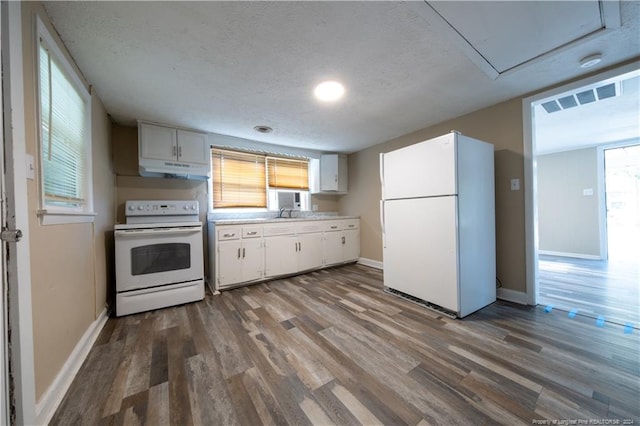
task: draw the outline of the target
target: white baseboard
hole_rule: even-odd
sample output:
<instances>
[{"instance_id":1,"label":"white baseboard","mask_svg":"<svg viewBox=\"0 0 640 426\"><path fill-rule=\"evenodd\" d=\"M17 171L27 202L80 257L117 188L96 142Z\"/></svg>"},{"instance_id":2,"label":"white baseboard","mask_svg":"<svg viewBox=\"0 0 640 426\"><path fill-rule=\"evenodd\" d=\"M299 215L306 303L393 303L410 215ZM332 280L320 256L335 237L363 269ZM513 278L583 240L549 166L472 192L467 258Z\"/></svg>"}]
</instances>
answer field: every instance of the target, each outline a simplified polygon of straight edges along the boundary
<instances>
[{"instance_id":1,"label":"white baseboard","mask_svg":"<svg viewBox=\"0 0 640 426\"><path fill-rule=\"evenodd\" d=\"M497 288L497 298L499 299L508 301L524 305L528 304L527 294L524 292L503 288Z\"/></svg>"},{"instance_id":2,"label":"white baseboard","mask_svg":"<svg viewBox=\"0 0 640 426\"><path fill-rule=\"evenodd\" d=\"M44 425L48 424L68 390L72 382L108 319L106 307L94 322L89 327L77 344L53 382L45 392L36 404L36 423L40 425Z\"/></svg>"},{"instance_id":3,"label":"white baseboard","mask_svg":"<svg viewBox=\"0 0 640 426\"><path fill-rule=\"evenodd\" d=\"M383 268L383 262L365 258L359 258L358 262L357 263L367 266L382 270Z\"/></svg>"},{"instance_id":4,"label":"white baseboard","mask_svg":"<svg viewBox=\"0 0 640 426\"><path fill-rule=\"evenodd\" d=\"M546 255L564 257L577 258L581 259L594 260L603 260L601 256L575 253L558 252L554 251L539 250L538 253L542 255Z\"/></svg>"}]
</instances>

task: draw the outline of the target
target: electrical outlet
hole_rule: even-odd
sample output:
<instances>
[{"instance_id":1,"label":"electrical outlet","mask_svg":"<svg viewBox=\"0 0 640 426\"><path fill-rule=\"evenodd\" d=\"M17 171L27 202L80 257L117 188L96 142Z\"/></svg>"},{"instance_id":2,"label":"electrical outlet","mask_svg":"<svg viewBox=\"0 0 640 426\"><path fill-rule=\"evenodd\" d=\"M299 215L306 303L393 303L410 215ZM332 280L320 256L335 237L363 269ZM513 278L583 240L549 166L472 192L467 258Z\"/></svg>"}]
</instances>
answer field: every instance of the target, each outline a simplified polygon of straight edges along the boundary
<instances>
[{"instance_id":1,"label":"electrical outlet","mask_svg":"<svg viewBox=\"0 0 640 426\"><path fill-rule=\"evenodd\" d=\"M313 204L312 207L312 211L316 211L318 210L318 206L317 204Z\"/></svg>"},{"instance_id":2,"label":"electrical outlet","mask_svg":"<svg viewBox=\"0 0 640 426\"><path fill-rule=\"evenodd\" d=\"M512 191L516 191L520 190L520 179L516 178L510 180L510 188Z\"/></svg>"}]
</instances>

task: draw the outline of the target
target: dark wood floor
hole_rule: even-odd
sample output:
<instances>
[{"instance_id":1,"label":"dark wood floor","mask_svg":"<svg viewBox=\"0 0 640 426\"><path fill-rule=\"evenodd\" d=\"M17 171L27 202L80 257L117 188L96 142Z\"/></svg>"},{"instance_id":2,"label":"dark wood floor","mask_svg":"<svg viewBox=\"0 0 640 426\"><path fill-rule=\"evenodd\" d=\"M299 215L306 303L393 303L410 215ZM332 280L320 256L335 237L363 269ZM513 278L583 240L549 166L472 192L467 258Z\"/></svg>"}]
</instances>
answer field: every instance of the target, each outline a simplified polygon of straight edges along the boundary
<instances>
[{"instance_id":1,"label":"dark wood floor","mask_svg":"<svg viewBox=\"0 0 640 426\"><path fill-rule=\"evenodd\" d=\"M544 306L552 305L556 308L569 312L575 309L579 315L583 315L593 318L604 317L605 321L622 325L629 324L636 328L640 328L640 261L623 260L615 261L588 260L554 256L541 255L539 261L539 303Z\"/></svg>"},{"instance_id":2,"label":"dark wood floor","mask_svg":"<svg viewBox=\"0 0 640 426\"><path fill-rule=\"evenodd\" d=\"M251 425L266 424L409 425L532 424L541 419L603 420L616 419L640 422L639 333L624 334L621 327L598 328L584 318L567 319L566 315L547 314L541 307L526 307L498 302L462 320L453 320L383 292L380 271L354 264L207 296L203 302L109 320L52 420L52 425L99 424Z\"/></svg>"}]
</instances>

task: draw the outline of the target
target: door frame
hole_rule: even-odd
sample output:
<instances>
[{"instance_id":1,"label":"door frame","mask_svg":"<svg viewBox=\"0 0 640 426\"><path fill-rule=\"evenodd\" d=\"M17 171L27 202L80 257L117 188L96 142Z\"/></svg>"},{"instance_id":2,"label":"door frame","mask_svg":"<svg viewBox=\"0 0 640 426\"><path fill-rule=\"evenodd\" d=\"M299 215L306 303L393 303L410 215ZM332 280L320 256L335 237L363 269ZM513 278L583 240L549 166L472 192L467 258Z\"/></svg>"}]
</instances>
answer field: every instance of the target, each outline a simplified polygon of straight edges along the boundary
<instances>
[{"instance_id":1,"label":"door frame","mask_svg":"<svg viewBox=\"0 0 640 426\"><path fill-rule=\"evenodd\" d=\"M23 234L22 242L7 242L9 252L6 275L9 291L8 303L11 340L8 355L11 366L10 377L12 388L12 420L17 424L35 424L35 383L29 246L29 215L27 195L26 160L26 132L24 92L22 6L21 2L3 0L0 4L2 10L1 39L4 129L3 138L4 157L6 166L3 177L6 194L6 222L1 225L10 229L20 229Z\"/></svg>"},{"instance_id":2,"label":"door frame","mask_svg":"<svg viewBox=\"0 0 640 426\"><path fill-rule=\"evenodd\" d=\"M525 240L526 274L526 296L528 305L536 305L538 293L538 244L537 189L537 168L535 152L535 137L533 125L533 111L532 104L547 98L588 85L640 69L640 61L635 61L622 66L592 75L588 77L533 95L522 100L523 123L524 184L525 194Z\"/></svg>"}]
</instances>

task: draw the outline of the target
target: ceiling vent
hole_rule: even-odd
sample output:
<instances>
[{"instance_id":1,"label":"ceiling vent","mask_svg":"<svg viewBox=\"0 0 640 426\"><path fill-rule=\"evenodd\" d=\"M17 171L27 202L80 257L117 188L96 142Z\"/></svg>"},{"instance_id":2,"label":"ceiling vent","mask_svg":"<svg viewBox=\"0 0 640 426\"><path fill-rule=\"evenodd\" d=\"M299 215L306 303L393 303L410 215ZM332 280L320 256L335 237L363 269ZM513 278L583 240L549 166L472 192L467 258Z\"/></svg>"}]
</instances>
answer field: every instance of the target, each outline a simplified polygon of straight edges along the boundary
<instances>
[{"instance_id":1,"label":"ceiling vent","mask_svg":"<svg viewBox=\"0 0 640 426\"><path fill-rule=\"evenodd\" d=\"M576 107L612 97L619 96L620 92L620 85L617 83L611 83L609 84L572 94L568 95L563 95L558 98L542 103L542 107L546 110L547 113L552 113Z\"/></svg>"}]
</instances>

